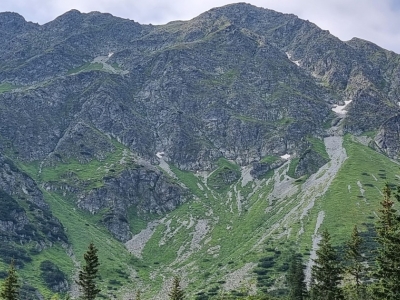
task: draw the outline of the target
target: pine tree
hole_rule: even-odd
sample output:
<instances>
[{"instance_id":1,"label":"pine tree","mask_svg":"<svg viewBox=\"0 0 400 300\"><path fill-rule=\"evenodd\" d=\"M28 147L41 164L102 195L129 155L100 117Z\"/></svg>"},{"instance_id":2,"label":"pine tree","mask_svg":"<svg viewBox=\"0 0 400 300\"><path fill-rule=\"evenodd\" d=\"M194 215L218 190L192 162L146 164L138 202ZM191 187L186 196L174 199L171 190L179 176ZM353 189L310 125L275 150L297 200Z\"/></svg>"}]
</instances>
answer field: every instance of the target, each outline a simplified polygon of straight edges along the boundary
<instances>
[{"instance_id":1,"label":"pine tree","mask_svg":"<svg viewBox=\"0 0 400 300\"><path fill-rule=\"evenodd\" d=\"M362 248L363 240L360 235L356 225L354 227L352 233L351 238L346 244L347 247L345 256L347 264L345 270L351 277L352 283L351 281L350 289L355 292L357 299L359 299L363 293L362 279L365 274L365 268L363 264L364 260L362 253Z\"/></svg>"},{"instance_id":2,"label":"pine tree","mask_svg":"<svg viewBox=\"0 0 400 300\"><path fill-rule=\"evenodd\" d=\"M174 276L173 282L171 290L168 294L170 300L183 300L184 298L184 292L181 287L180 285L180 281L179 277Z\"/></svg>"},{"instance_id":3,"label":"pine tree","mask_svg":"<svg viewBox=\"0 0 400 300\"><path fill-rule=\"evenodd\" d=\"M313 300L334 300L343 299L342 291L339 286L342 278L341 273L341 269L339 266L339 262L337 254L330 241L331 237L327 230L324 230L319 244L319 248L316 252L317 258L314 260L315 264L312 269L311 295Z\"/></svg>"},{"instance_id":4,"label":"pine tree","mask_svg":"<svg viewBox=\"0 0 400 300\"><path fill-rule=\"evenodd\" d=\"M20 286L18 283L18 278L16 272L16 270L14 264L14 260L12 260L10 266L8 273L8 275L3 283L2 288L0 294L1 299L8 300L17 300L19 295L19 290Z\"/></svg>"},{"instance_id":5,"label":"pine tree","mask_svg":"<svg viewBox=\"0 0 400 300\"><path fill-rule=\"evenodd\" d=\"M79 273L79 279L76 283L80 286L83 297L84 300L94 300L101 290L96 287L96 282L99 264L98 259L97 253L97 249L92 242L91 242L86 253L84 255L85 265Z\"/></svg>"},{"instance_id":6,"label":"pine tree","mask_svg":"<svg viewBox=\"0 0 400 300\"><path fill-rule=\"evenodd\" d=\"M141 298L141 293L139 289L136 293L135 300L140 300Z\"/></svg>"},{"instance_id":7,"label":"pine tree","mask_svg":"<svg viewBox=\"0 0 400 300\"><path fill-rule=\"evenodd\" d=\"M391 191L389 185L386 184L383 191L384 196L379 213L379 218L376 225L377 241L379 245L378 252L376 259L376 266L377 268L374 273L374 276L376 280L376 287L374 291L375 297L389 300L400 299L400 221L397 212L394 208L394 202L391 198ZM395 195L396 199L400 199L399 193Z\"/></svg>"},{"instance_id":8,"label":"pine tree","mask_svg":"<svg viewBox=\"0 0 400 300\"><path fill-rule=\"evenodd\" d=\"M302 263L301 254L294 254L291 259L291 260L288 272L288 277L287 279L290 292L289 293L289 300L302 300L306 298L307 292L305 280L304 267Z\"/></svg>"}]
</instances>

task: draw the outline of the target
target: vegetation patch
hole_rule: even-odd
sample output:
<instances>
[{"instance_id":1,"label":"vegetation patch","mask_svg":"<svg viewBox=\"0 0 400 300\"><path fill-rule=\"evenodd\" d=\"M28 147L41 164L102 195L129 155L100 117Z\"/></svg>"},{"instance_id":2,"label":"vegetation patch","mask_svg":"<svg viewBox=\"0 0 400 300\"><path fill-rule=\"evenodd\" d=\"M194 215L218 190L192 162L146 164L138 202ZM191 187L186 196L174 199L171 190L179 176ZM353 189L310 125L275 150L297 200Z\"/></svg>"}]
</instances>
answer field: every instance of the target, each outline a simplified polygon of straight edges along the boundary
<instances>
[{"instance_id":1,"label":"vegetation patch","mask_svg":"<svg viewBox=\"0 0 400 300\"><path fill-rule=\"evenodd\" d=\"M79 67L75 68L72 69L67 72L68 75L73 74L74 74L87 71L96 70L102 70L103 68L103 64L99 63L89 63L89 62Z\"/></svg>"},{"instance_id":2,"label":"vegetation patch","mask_svg":"<svg viewBox=\"0 0 400 300\"><path fill-rule=\"evenodd\" d=\"M224 192L228 189L230 185L237 181L241 175L239 166L235 164L230 162L224 158L220 158L217 163L218 167L208 178L207 185L220 192Z\"/></svg>"},{"instance_id":3,"label":"vegetation patch","mask_svg":"<svg viewBox=\"0 0 400 300\"><path fill-rule=\"evenodd\" d=\"M0 86L0 94L6 92L8 92L15 89L19 87L20 86L16 86L6 82L5 83L1 83Z\"/></svg>"},{"instance_id":4,"label":"vegetation patch","mask_svg":"<svg viewBox=\"0 0 400 300\"><path fill-rule=\"evenodd\" d=\"M311 144L312 149L314 150L322 156L323 158L328 159L329 159L329 156L326 150L326 148L323 140L313 137L308 137L307 139Z\"/></svg>"},{"instance_id":5,"label":"vegetation patch","mask_svg":"<svg viewBox=\"0 0 400 300\"><path fill-rule=\"evenodd\" d=\"M60 270L58 266L51 261L49 260L45 260L40 263L40 265L41 277L44 281L47 287L51 289L51 290L55 292L66 291L67 285L66 286L67 279L66 275Z\"/></svg>"}]
</instances>

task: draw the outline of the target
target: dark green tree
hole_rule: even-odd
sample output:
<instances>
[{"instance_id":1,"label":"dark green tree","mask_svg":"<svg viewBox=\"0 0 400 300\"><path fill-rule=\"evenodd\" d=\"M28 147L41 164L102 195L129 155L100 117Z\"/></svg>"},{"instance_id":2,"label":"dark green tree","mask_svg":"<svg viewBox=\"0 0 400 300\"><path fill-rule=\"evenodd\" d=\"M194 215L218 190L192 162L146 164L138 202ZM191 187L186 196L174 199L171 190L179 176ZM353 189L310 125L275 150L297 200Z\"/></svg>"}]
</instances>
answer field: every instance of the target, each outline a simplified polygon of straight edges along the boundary
<instances>
[{"instance_id":1,"label":"dark green tree","mask_svg":"<svg viewBox=\"0 0 400 300\"><path fill-rule=\"evenodd\" d=\"M99 263L97 254L98 250L91 241L86 253L84 255L85 264L82 269L79 273L79 280L75 282L80 286L80 287L84 300L92 300L96 298L100 291L97 287L96 283L98 270L100 263Z\"/></svg>"},{"instance_id":2,"label":"dark green tree","mask_svg":"<svg viewBox=\"0 0 400 300\"><path fill-rule=\"evenodd\" d=\"M374 296L378 299L385 299L389 300L400 299L400 221L396 209L394 209L394 200L393 202L390 188L388 184L386 184L383 191L383 198L379 212L379 218L376 224L376 232L377 236L376 240L379 245L376 258L376 269L374 272L375 281ZM395 195L396 199L400 199L399 193Z\"/></svg>"},{"instance_id":3,"label":"dark green tree","mask_svg":"<svg viewBox=\"0 0 400 300\"><path fill-rule=\"evenodd\" d=\"M135 300L140 300L141 298L141 293L139 289L136 293Z\"/></svg>"},{"instance_id":4,"label":"dark green tree","mask_svg":"<svg viewBox=\"0 0 400 300\"><path fill-rule=\"evenodd\" d=\"M180 300L184 299L184 292L181 287L180 285L180 281L179 277L175 276L173 280L172 288L168 294L170 300Z\"/></svg>"},{"instance_id":5,"label":"dark green tree","mask_svg":"<svg viewBox=\"0 0 400 300\"><path fill-rule=\"evenodd\" d=\"M354 226L351 236L350 240L346 244L346 249L345 256L346 262L345 271L348 276L346 277L351 281L346 286L346 291L352 298L359 299L365 299L365 287L362 282L363 279L365 279L366 269L364 265L365 260L362 253L363 240L358 230L357 226Z\"/></svg>"},{"instance_id":6,"label":"dark green tree","mask_svg":"<svg viewBox=\"0 0 400 300\"><path fill-rule=\"evenodd\" d=\"M18 282L18 278L16 272L16 270L14 264L14 260L12 260L9 268L8 275L2 285L2 288L0 294L1 299L6 300L17 300L19 296L19 290L20 286Z\"/></svg>"},{"instance_id":7,"label":"dark green tree","mask_svg":"<svg viewBox=\"0 0 400 300\"><path fill-rule=\"evenodd\" d=\"M302 263L302 259L300 254L296 253L292 256L290 263L288 272L287 281L289 289L289 300L302 300L306 298L307 294L307 290L305 280L304 267Z\"/></svg>"},{"instance_id":8,"label":"dark green tree","mask_svg":"<svg viewBox=\"0 0 400 300\"><path fill-rule=\"evenodd\" d=\"M319 244L319 248L316 252L317 257L314 261L315 264L312 268L311 293L311 298L314 300L333 300L344 299L340 288L341 278L342 280L341 272L342 272L337 254L331 243L331 237L326 229L322 233L321 240Z\"/></svg>"}]
</instances>

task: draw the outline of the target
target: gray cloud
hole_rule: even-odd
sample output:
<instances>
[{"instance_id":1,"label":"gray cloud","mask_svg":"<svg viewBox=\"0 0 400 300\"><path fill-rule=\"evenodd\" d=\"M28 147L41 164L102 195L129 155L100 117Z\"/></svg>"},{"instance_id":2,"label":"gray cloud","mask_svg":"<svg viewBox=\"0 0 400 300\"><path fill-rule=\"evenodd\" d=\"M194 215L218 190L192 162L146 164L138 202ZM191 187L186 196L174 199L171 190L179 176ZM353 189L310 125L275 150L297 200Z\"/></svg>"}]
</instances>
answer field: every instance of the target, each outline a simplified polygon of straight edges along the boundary
<instances>
[{"instance_id":1,"label":"gray cloud","mask_svg":"<svg viewBox=\"0 0 400 300\"><path fill-rule=\"evenodd\" d=\"M363 0L361 5L359 1L337 0L247 0L252 4L286 13L293 13L304 19L308 19L324 29L328 29L333 34L344 40L348 40L355 36L368 40L390 50L400 53L400 34L398 30L400 26L400 5L397 0ZM30 0L1 0L0 11L15 11L21 14L28 20L42 24L48 22L67 11L74 8L84 12L96 11L107 12L119 17L128 18L143 23L163 24L173 20L185 20L190 19L213 7L229 4L228 0L148 0L144 1L130 0Z\"/></svg>"}]
</instances>

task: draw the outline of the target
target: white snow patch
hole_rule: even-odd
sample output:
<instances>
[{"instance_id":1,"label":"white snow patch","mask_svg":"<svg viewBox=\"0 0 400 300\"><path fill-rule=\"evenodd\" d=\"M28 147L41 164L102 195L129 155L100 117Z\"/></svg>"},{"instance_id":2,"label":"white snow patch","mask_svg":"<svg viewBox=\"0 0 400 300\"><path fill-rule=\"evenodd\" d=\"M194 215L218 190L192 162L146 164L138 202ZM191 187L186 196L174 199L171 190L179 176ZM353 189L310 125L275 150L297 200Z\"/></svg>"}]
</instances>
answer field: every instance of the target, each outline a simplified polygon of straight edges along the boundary
<instances>
[{"instance_id":1,"label":"white snow patch","mask_svg":"<svg viewBox=\"0 0 400 300\"><path fill-rule=\"evenodd\" d=\"M301 60L293 60L291 54L289 52L285 52L289 60L294 63L298 66L300 66L300 64Z\"/></svg>"},{"instance_id":2,"label":"white snow patch","mask_svg":"<svg viewBox=\"0 0 400 300\"><path fill-rule=\"evenodd\" d=\"M284 155L279 157L281 157L281 158L286 160L290 159L291 155L287 154Z\"/></svg>"},{"instance_id":3,"label":"white snow patch","mask_svg":"<svg viewBox=\"0 0 400 300\"><path fill-rule=\"evenodd\" d=\"M346 109L345 111L346 106L352 102L352 100L347 100L349 101L343 101L346 103L343 105L336 105L332 108L332 112L333 111L339 114L343 115L347 113Z\"/></svg>"},{"instance_id":4,"label":"white snow patch","mask_svg":"<svg viewBox=\"0 0 400 300\"><path fill-rule=\"evenodd\" d=\"M162 158L164 157L165 153L163 152L158 152L157 151L156 156L161 159Z\"/></svg>"},{"instance_id":5,"label":"white snow patch","mask_svg":"<svg viewBox=\"0 0 400 300\"><path fill-rule=\"evenodd\" d=\"M108 54L108 58L109 58L115 53L111 52Z\"/></svg>"}]
</instances>

